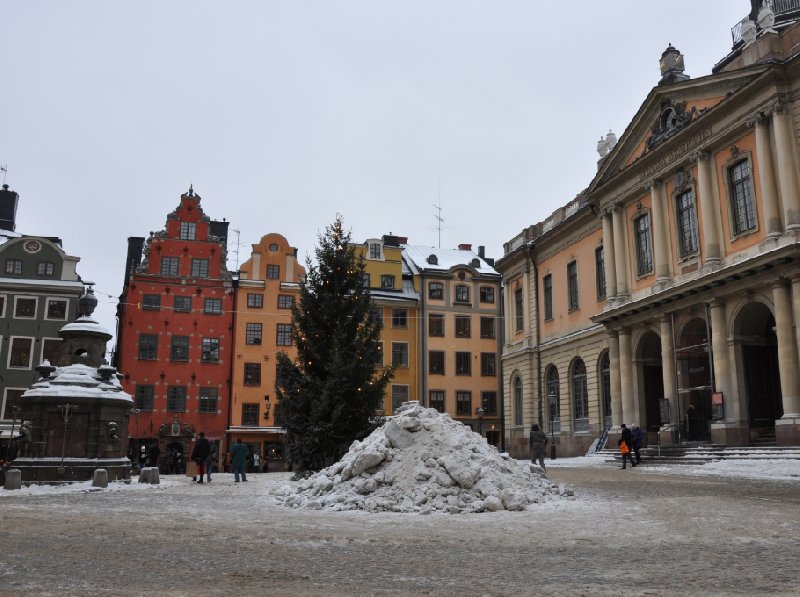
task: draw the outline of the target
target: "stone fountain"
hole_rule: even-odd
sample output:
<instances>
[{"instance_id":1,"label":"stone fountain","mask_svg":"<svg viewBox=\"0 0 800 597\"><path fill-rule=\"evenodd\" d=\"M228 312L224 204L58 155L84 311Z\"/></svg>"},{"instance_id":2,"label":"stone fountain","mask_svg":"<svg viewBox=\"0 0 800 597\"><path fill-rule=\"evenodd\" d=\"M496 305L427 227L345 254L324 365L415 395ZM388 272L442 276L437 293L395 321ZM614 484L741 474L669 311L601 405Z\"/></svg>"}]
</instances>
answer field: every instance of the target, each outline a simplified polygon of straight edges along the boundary
<instances>
[{"instance_id":1,"label":"stone fountain","mask_svg":"<svg viewBox=\"0 0 800 597\"><path fill-rule=\"evenodd\" d=\"M112 335L92 317L97 301L90 286L79 300L79 316L77 320L64 326L59 332L63 344L56 367L45 360L36 370L41 377L20 398L23 437L19 447L19 455L11 464L11 468L20 469L22 483L58 483L91 480L96 469L106 469L109 480L130 479L131 464L125 453L129 410L133 407L133 398L123 390L116 369L103 362L106 346Z\"/></svg>"}]
</instances>

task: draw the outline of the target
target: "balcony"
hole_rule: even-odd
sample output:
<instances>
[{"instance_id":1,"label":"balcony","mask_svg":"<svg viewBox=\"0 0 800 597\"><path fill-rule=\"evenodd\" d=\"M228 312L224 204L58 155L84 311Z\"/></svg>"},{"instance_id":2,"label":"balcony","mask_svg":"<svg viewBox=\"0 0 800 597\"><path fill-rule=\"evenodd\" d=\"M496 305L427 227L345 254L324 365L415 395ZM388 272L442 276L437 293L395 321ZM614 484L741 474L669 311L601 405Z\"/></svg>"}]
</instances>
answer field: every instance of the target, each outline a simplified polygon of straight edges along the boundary
<instances>
[{"instance_id":1,"label":"balcony","mask_svg":"<svg viewBox=\"0 0 800 597\"><path fill-rule=\"evenodd\" d=\"M772 8L776 16L776 21L779 22L786 19L784 17L793 13L799 13L793 16L800 16L800 0L772 0ZM749 20L749 15L744 18L731 29L732 41L733 47L742 40L741 35L741 29L745 21Z\"/></svg>"}]
</instances>

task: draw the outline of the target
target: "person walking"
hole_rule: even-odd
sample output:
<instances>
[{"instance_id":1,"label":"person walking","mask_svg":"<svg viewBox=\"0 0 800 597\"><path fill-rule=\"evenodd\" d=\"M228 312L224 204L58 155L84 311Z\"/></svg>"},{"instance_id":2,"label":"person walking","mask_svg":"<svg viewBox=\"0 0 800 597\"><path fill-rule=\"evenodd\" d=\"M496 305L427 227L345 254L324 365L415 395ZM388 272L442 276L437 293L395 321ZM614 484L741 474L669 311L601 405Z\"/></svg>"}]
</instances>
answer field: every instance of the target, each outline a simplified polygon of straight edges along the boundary
<instances>
[{"instance_id":1,"label":"person walking","mask_svg":"<svg viewBox=\"0 0 800 597\"><path fill-rule=\"evenodd\" d=\"M633 440L631 432L624 423L621 425L622 431L621 437L618 442L619 447L622 458L622 469L626 469L626 457L630 462L632 467L636 467L636 463L633 461L632 452Z\"/></svg>"},{"instance_id":2,"label":"person walking","mask_svg":"<svg viewBox=\"0 0 800 597\"><path fill-rule=\"evenodd\" d=\"M217 459L218 451L217 444L210 444L210 453L207 459L205 464L207 481L210 482L215 463Z\"/></svg>"},{"instance_id":3,"label":"person walking","mask_svg":"<svg viewBox=\"0 0 800 597\"><path fill-rule=\"evenodd\" d=\"M210 454L210 444L208 440L205 436L204 432L200 432L192 452L191 458L197 465L197 477L193 477L193 482L196 478L198 484L202 484L206 461Z\"/></svg>"},{"instance_id":4,"label":"person walking","mask_svg":"<svg viewBox=\"0 0 800 597\"><path fill-rule=\"evenodd\" d=\"M538 462L544 473L546 471L544 460L545 449L548 443L548 440L545 434L539 428L538 424L534 423L531 428L529 443L530 443L531 458L531 462L534 463Z\"/></svg>"},{"instance_id":5,"label":"person walking","mask_svg":"<svg viewBox=\"0 0 800 597\"><path fill-rule=\"evenodd\" d=\"M633 441L633 452L634 450L636 464L639 464L641 461L640 450L643 447L645 435L641 428L636 424L632 425L632 429L631 433Z\"/></svg>"},{"instance_id":6,"label":"person walking","mask_svg":"<svg viewBox=\"0 0 800 597\"><path fill-rule=\"evenodd\" d=\"M231 457L231 465L233 469L234 477L235 482L240 482L240 474L241 476L241 481L247 482L245 469L248 453L248 449L246 445L242 443L241 438L237 438L230 451Z\"/></svg>"}]
</instances>

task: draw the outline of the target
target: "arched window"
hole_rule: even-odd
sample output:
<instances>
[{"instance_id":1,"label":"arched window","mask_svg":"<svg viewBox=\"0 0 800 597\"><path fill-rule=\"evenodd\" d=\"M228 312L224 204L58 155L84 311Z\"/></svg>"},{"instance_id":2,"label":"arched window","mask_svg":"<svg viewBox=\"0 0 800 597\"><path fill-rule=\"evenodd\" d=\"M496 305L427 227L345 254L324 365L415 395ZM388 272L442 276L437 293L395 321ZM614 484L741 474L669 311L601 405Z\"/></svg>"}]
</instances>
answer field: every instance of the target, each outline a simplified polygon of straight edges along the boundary
<instances>
[{"instance_id":1,"label":"arched window","mask_svg":"<svg viewBox=\"0 0 800 597\"><path fill-rule=\"evenodd\" d=\"M571 384L574 413L574 432L587 432L589 428L588 392L587 387L586 370L584 362L579 359L573 363Z\"/></svg>"},{"instance_id":2,"label":"arched window","mask_svg":"<svg viewBox=\"0 0 800 597\"><path fill-rule=\"evenodd\" d=\"M514 383L514 424L517 426L523 426L523 403L522 382L520 377L516 376Z\"/></svg>"},{"instance_id":3,"label":"arched window","mask_svg":"<svg viewBox=\"0 0 800 597\"><path fill-rule=\"evenodd\" d=\"M612 427L611 392L610 369L610 359L608 351L605 351L600 360L600 365L601 377L600 381L602 405L603 427Z\"/></svg>"},{"instance_id":4,"label":"arched window","mask_svg":"<svg viewBox=\"0 0 800 597\"><path fill-rule=\"evenodd\" d=\"M555 433L560 433L560 401L559 378L557 368L552 366L547 369L546 378L548 402L548 406L550 414L551 427L551 431Z\"/></svg>"}]
</instances>

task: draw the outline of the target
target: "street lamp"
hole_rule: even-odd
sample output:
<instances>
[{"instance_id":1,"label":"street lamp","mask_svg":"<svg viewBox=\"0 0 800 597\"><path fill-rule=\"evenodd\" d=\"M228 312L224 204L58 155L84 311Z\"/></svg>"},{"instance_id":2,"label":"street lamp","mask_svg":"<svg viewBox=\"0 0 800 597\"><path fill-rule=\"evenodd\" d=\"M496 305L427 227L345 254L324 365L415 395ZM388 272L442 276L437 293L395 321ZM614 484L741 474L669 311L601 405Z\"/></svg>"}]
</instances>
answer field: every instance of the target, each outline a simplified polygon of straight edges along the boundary
<instances>
[{"instance_id":1,"label":"street lamp","mask_svg":"<svg viewBox=\"0 0 800 597\"><path fill-rule=\"evenodd\" d=\"M557 397L555 391L551 391L549 395L550 411L550 418L551 440L551 453L550 457L552 461L556 459L556 446L554 442L554 425L555 419L556 399Z\"/></svg>"},{"instance_id":2,"label":"street lamp","mask_svg":"<svg viewBox=\"0 0 800 597\"><path fill-rule=\"evenodd\" d=\"M136 417L136 438L138 442L139 436L139 416L141 412L141 409L137 408L136 408L129 410L130 414L134 414Z\"/></svg>"},{"instance_id":3,"label":"street lamp","mask_svg":"<svg viewBox=\"0 0 800 597\"><path fill-rule=\"evenodd\" d=\"M482 419L485 413L484 409L480 406L476 409L476 413L478 417L479 421L479 435L483 436L482 435Z\"/></svg>"}]
</instances>

